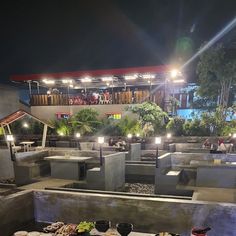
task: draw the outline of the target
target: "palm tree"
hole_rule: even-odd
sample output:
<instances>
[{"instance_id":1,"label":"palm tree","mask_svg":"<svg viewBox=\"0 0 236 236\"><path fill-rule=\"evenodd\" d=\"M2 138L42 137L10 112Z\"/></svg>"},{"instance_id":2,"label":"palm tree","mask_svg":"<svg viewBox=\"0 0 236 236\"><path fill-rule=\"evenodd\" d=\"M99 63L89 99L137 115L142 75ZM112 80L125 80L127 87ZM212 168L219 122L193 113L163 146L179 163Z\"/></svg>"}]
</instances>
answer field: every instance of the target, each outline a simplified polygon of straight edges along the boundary
<instances>
[{"instance_id":1,"label":"palm tree","mask_svg":"<svg viewBox=\"0 0 236 236\"><path fill-rule=\"evenodd\" d=\"M93 109L89 108L88 108L80 110L76 115L74 115L71 119L71 121L70 121L74 130L79 132L83 135L88 134L95 132L101 123L98 119L98 112Z\"/></svg>"}]
</instances>

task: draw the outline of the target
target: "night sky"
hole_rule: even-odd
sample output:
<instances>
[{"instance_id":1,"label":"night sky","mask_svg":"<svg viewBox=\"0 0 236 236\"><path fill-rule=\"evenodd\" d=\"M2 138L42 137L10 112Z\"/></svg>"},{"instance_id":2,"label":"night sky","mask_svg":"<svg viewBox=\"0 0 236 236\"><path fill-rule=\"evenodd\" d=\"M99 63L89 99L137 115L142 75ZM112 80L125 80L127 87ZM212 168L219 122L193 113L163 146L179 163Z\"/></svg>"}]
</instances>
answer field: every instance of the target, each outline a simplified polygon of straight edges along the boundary
<instances>
[{"instance_id":1,"label":"night sky","mask_svg":"<svg viewBox=\"0 0 236 236\"><path fill-rule=\"evenodd\" d=\"M96 69L141 66L175 63L181 64L194 54L203 42L209 40L236 16L236 0L119 0L75 0L55 0L29 0L8 0L0 5L0 22L1 26L0 49L0 82L7 82L11 74L24 74L54 72L75 71L83 69ZM236 40L236 28L223 38L223 42L227 45ZM191 78L194 77L194 62L189 68Z\"/></svg>"}]
</instances>

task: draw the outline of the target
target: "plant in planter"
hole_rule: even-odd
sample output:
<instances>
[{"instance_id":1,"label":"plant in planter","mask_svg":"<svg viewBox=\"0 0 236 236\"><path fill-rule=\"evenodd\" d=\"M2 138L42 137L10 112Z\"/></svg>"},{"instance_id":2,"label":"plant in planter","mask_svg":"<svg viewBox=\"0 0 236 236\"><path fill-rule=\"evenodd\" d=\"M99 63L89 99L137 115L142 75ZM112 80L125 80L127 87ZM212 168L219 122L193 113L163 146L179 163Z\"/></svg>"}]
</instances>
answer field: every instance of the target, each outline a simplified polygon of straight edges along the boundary
<instances>
[{"instance_id":1,"label":"plant in planter","mask_svg":"<svg viewBox=\"0 0 236 236\"><path fill-rule=\"evenodd\" d=\"M78 235L85 236L89 236L90 234L90 232L95 226L93 222L89 222L83 221L84 222L80 222L77 227L76 230L78 234Z\"/></svg>"}]
</instances>

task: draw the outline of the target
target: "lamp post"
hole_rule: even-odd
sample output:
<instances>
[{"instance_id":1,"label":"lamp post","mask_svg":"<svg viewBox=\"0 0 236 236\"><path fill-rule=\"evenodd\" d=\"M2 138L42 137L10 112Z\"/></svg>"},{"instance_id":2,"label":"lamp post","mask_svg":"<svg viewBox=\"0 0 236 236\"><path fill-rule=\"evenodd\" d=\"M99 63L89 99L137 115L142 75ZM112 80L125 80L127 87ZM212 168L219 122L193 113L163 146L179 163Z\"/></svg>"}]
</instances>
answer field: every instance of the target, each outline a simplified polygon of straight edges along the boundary
<instances>
[{"instance_id":1,"label":"lamp post","mask_svg":"<svg viewBox=\"0 0 236 236\"><path fill-rule=\"evenodd\" d=\"M75 135L77 148L79 150L81 150L81 148L79 140L81 136L81 134L80 133L76 133Z\"/></svg>"},{"instance_id":2,"label":"lamp post","mask_svg":"<svg viewBox=\"0 0 236 236\"><path fill-rule=\"evenodd\" d=\"M129 145L129 149L130 151L131 144L132 134L130 132L127 136Z\"/></svg>"},{"instance_id":3,"label":"lamp post","mask_svg":"<svg viewBox=\"0 0 236 236\"><path fill-rule=\"evenodd\" d=\"M156 150L156 168L158 168L158 158L159 154L158 145L161 144L161 137L157 137L155 138Z\"/></svg>"},{"instance_id":4,"label":"lamp post","mask_svg":"<svg viewBox=\"0 0 236 236\"><path fill-rule=\"evenodd\" d=\"M98 143L100 146L100 166L104 165L103 164L102 151L102 145L104 142L104 137L98 137Z\"/></svg>"},{"instance_id":5,"label":"lamp post","mask_svg":"<svg viewBox=\"0 0 236 236\"><path fill-rule=\"evenodd\" d=\"M15 161L15 159L12 147L12 143L14 140L14 139L13 135L7 135L6 138L7 142L9 142L10 152L11 160L14 161Z\"/></svg>"}]
</instances>

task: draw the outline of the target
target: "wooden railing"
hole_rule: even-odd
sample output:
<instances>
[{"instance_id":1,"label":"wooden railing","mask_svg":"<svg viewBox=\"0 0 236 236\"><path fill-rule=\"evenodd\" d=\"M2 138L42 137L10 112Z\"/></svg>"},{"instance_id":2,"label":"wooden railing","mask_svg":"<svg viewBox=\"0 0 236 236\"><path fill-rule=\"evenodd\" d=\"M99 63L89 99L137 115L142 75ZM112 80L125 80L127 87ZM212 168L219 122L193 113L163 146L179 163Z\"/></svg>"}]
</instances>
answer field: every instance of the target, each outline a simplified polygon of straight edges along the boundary
<instances>
[{"instance_id":1,"label":"wooden railing","mask_svg":"<svg viewBox=\"0 0 236 236\"><path fill-rule=\"evenodd\" d=\"M53 94L49 95L45 94L35 94L30 96L30 102L31 106L47 106L70 105L85 105L108 104L124 104L141 103L141 102L150 100L150 95L149 90L142 90L138 91L131 91L119 92L115 92L112 94L101 94L97 97L92 96L94 95L88 95L86 98L85 96L80 94L76 95L58 94Z\"/></svg>"}]
</instances>

